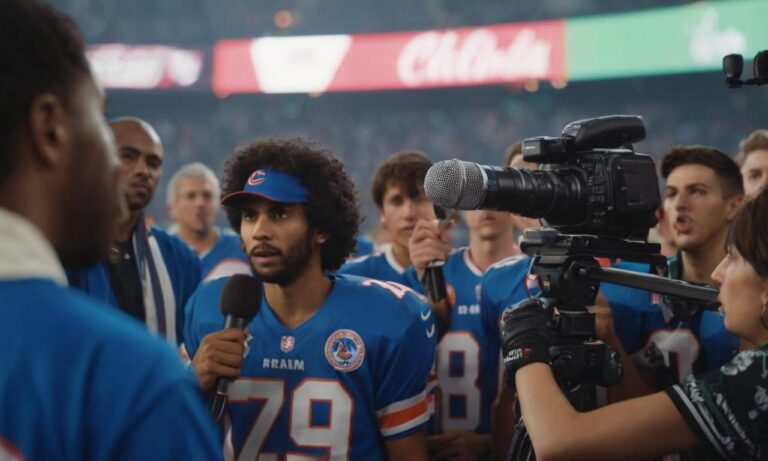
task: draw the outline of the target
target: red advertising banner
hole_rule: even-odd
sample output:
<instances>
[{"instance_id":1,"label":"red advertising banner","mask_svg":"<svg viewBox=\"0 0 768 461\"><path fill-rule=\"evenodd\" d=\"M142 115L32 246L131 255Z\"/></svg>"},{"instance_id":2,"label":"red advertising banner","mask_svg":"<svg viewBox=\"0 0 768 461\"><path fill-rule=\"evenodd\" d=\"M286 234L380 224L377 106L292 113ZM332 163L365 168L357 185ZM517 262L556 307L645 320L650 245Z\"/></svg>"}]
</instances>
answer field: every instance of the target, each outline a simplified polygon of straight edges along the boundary
<instances>
[{"instance_id":1,"label":"red advertising banner","mask_svg":"<svg viewBox=\"0 0 768 461\"><path fill-rule=\"evenodd\" d=\"M105 88L132 89L161 89L180 87L188 87L200 82L204 61L204 53L200 50L192 50L160 45L137 46L118 44L106 44L89 47L87 54L99 82Z\"/></svg>"},{"instance_id":2,"label":"red advertising banner","mask_svg":"<svg viewBox=\"0 0 768 461\"><path fill-rule=\"evenodd\" d=\"M220 41L214 49L213 90L219 97L234 93L317 93L335 91L358 91L500 84L535 79L550 80L563 78L565 73L563 33L564 22L558 20L482 27L381 34L309 36Z\"/></svg>"}]
</instances>

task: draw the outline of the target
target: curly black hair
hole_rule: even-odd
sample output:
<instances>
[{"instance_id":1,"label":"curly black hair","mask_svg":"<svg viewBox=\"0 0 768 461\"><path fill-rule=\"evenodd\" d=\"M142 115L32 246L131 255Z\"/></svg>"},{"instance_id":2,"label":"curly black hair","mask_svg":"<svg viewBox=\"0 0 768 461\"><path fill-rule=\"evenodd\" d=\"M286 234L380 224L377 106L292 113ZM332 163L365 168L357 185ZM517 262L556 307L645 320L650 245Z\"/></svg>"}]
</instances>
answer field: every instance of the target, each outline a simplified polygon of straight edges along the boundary
<instances>
[{"instance_id":1,"label":"curly black hair","mask_svg":"<svg viewBox=\"0 0 768 461\"><path fill-rule=\"evenodd\" d=\"M359 225L361 221L356 189L342 162L331 152L303 139L261 139L235 151L225 165L224 178L222 182L222 198L233 192L241 191L250 175L258 169L265 168L289 174L299 179L308 192L310 201L303 206L310 228L327 234L329 238L321 245L321 263L323 271L333 271L339 268L355 248ZM239 234L241 221L240 207L224 205L224 210L231 225Z\"/></svg>"},{"instance_id":2,"label":"curly black hair","mask_svg":"<svg viewBox=\"0 0 768 461\"><path fill-rule=\"evenodd\" d=\"M71 90L81 77L90 76L90 69L86 58L84 42L74 22L67 16L55 8L32 0L3 0L0 18L0 55L4 60L0 86L0 181L4 181L12 172L17 160L14 154L16 138L28 118L32 102L37 95L47 92L55 93L67 108Z\"/></svg>"}]
</instances>

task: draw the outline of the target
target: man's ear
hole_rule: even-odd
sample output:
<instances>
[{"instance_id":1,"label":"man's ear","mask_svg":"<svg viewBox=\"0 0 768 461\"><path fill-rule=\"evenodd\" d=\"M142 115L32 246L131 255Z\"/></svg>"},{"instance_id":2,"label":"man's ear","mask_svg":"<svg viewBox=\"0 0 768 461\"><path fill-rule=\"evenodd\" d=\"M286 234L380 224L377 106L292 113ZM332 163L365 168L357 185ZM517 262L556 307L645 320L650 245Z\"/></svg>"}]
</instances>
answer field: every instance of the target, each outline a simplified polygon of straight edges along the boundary
<instances>
[{"instance_id":1,"label":"man's ear","mask_svg":"<svg viewBox=\"0 0 768 461\"><path fill-rule=\"evenodd\" d=\"M54 166L62 161L63 153L70 148L71 142L67 113L60 98L52 93L45 93L37 96L33 99L29 115L29 125L36 158L42 164L46 166Z\"/></svg>"},{"instance_id":2,"label":"man's ear","mask_svg":"<svg viewBox=\"0 0 768 461\"><path fill-rule=\"evenodd\" d=\"M386 221L385 216L381 207L377 207L377 210L379 214L380 222L381 226L386 229Z\"/></svg>"},{"instance_id":3,"label":"man's ear","mask_svg":"<svg viewBox=\"0 0 768 461\"><path fill-rule=\"evenodd\" d=\"M329 238L329 234L322 232L316 231L313 240L318 246L321 245L326 242Z\"/></svg>"},{"instance_id":4,"label":"man's ear","mask_svg":"<svg viewBox=\"0 0 768 461\"><path fill-rule=\"evenodd\" d=\"M735 195L727 200L727 209L726 218L729 223L734 219L740 208L744 200L744 195Z\"/></svg>"}]
</instances>

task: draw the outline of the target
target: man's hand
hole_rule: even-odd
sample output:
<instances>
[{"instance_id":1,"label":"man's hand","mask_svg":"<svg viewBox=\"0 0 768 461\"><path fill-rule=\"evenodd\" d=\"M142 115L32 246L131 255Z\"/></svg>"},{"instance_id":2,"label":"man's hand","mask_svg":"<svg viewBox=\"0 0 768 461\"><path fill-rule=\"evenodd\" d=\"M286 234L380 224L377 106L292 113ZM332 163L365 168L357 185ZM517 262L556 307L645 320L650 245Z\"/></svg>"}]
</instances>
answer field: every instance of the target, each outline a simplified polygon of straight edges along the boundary
<instances>
[{"instance_id":1,"label":"man's hand","mask_svg":"<svg viewBox=\"0 0 768 461\"><path fill-rule=\"evenodd\" d=\"M517 370L532 363L539 362L550 364L551 358L549 351L553 334L549 323L547 314L541 301L535 298L525 300L505 310L502 316L501 338L503 358L510 380L513 381Z\"/></svg>"},{"instance_id":2,"label":"man's hand","mask_svg":"<svg viewBox=\"0 0 768 461\"><path fill-rule=\"evenodd\" d=\"M420 281L423 277L426 266L435 261L442 261L446 260L450 252L450 235L451 223L441 226L438 220L428 220L422 219L417 222L413 232L409 240L409 253L411 261L417 273Z\"/></svg>"},{"instance_id":3,"label":"man's hand","mask_svg":"<svg viewBox=\"0 0 768 461\"><path fill-rule=\"evenodd\" d=\"M234 379L240 375L240 368L242 364L245 347L246 334L242 329L229 328L224 330L212 333L204 337L198 350L192 360L192 364L199 381L201 389L205 392L211 391L219 377Z\"/></svg>"},{"instance_id":4,"label":"man's hand","mask_svg":"<svg viewBox=\"0 0 768 461\"><path fill-rule=\"evenodd\" d=\"M480 434L469 431L451 431L440 434L427 437L427 446L432 458L437 460L464 461L476 461L491 450L491 439L489 434Z\"/></svg>"}]
</instances>

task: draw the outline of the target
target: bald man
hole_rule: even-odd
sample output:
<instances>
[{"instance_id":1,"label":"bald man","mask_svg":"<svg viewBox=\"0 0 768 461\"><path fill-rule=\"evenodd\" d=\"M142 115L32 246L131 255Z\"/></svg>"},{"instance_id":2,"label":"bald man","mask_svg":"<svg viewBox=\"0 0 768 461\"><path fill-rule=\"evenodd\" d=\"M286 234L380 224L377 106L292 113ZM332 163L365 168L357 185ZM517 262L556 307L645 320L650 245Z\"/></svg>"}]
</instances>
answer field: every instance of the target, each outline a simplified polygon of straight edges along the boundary
<instances>
[{"instance_id":1,"label":"bald man","mask_svg":"<svg viewBox=\"0 0 768 461\"><path fill-rule=\"evenodd\" d=\"M153 198L160 180L164 152L161 140L155 129L145 121L137 118L121 118L110 123L120 162L120 173L127 210L124 219L117 223L109 260L85 270L69 271L70 284L117 307L129 315L145 323L149 329L175 344L182 343L183 309L187 300L200 282L200 269L198 259L185 243L158 228L145 226L144 210Z\"/></svg>"}]
</instances>

